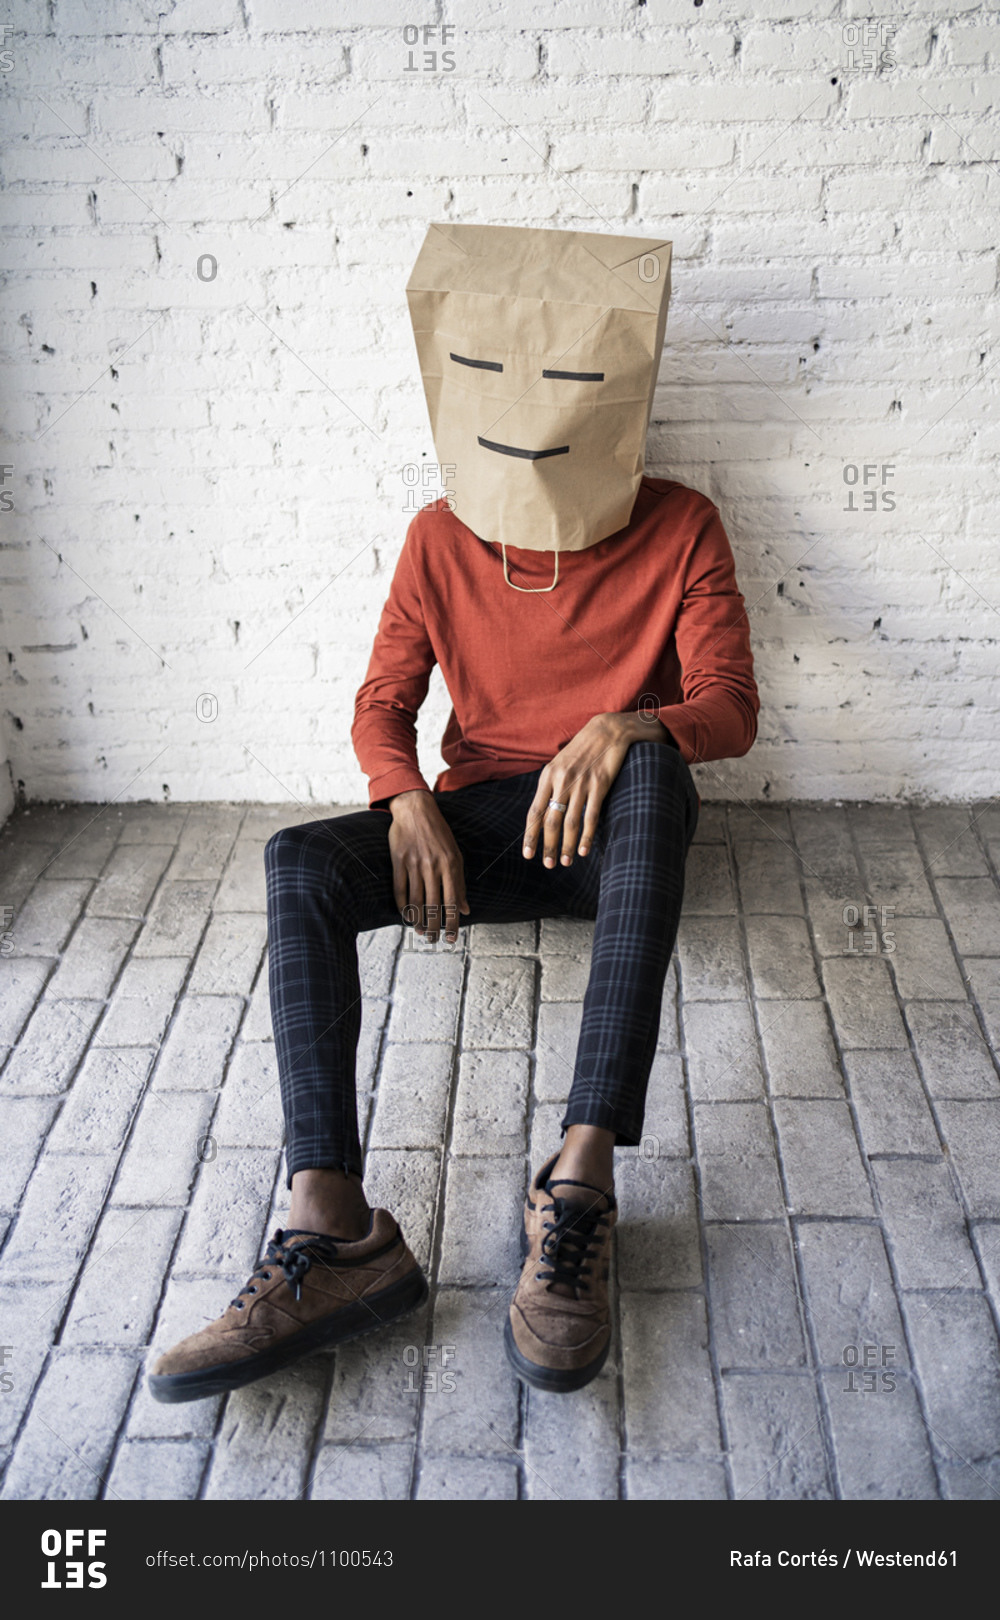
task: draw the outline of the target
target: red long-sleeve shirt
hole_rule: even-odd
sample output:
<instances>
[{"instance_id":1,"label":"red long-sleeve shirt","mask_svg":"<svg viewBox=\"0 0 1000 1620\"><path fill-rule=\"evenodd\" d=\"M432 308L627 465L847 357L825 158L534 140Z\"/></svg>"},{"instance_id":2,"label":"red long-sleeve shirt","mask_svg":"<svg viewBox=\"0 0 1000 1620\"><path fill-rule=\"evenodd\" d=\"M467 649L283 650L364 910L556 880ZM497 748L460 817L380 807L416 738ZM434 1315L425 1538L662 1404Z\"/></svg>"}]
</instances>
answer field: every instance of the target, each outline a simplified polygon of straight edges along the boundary
<instances>
[{"instance_id":1,"label":"red long-sleeve shirt","mask_svg":"<svg viewBox=\"0 0 1000 1620\"><path fill-rule=\"evenodd\" d=\"M417 764L416 719L435 663L440 665L453 706L441 745L448 766L433 783L441 791L543 767L595 714L636 709L660 718L689 763L743 755L755 740L759 707L744 599L737 586L732 551L717 509L704 495L672 481L643 477L628 526L590 548L559 554L559 583L548 594L523 595L505 583L500 546L477 538L441 501L420 512L410 524L377 632L365 680L357 694L352 739L375 808L402 791L429 787ZM554 554L507 546L509 574L517 585L534 587L551 583Z\"/></svg>"}]
</instances>

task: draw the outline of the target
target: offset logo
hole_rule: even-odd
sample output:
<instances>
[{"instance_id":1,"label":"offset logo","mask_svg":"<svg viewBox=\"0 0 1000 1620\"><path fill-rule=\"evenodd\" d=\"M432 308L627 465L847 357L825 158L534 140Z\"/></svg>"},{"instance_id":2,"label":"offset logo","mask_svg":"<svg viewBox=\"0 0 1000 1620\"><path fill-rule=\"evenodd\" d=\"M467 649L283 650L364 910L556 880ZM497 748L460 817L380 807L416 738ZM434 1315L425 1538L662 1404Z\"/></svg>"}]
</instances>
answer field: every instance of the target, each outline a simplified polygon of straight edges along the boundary
<instances>
[{"instance_id":1,"label":"offset logo","mask_svg":"<svg viewBox=\"0 0 1000 1620\"><path fill-rule=\"evenodd\" d=\"M47 1561L47 1578L40 1582L41 1589L60 1589L101 1588L107 1585L105 1561L95 1561L95 1554L105 1547L107 1532L102 1529L69 1529L64 1532L54 1529L43 1531L41 1538L41 1551ZM83 1553L86 1546L87 1560L74 1556Z\"/></svg>"}]
</instances>

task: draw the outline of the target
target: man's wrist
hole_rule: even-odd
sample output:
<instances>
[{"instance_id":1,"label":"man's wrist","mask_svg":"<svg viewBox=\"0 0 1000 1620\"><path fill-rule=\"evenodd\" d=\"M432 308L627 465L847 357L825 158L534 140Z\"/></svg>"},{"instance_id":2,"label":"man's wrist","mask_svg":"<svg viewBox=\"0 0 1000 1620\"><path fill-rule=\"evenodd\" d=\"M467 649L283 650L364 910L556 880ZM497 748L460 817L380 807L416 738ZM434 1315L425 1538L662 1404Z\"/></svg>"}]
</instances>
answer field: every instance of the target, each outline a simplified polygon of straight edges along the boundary
<instances>
[{"instance_id":1,"label":"man's wrist","mask_svg":"<svg viewBox=\"0 0 1000 1620\"><path fill-rule=\"evenodd\" d=\"M631 741L651 740L669 742L673 740L668 730L657 717L634 710L624 712L617 716L626 737Z\"/></svg>"},{"instance_id":2,"label":"man's wrist","mask_svg":"<svg viewBox=\"0 0 1000 1620\"><path fill-rule=\"evenodd\" d=\"M395 795L386 802L386 807L393 815L404 814L417 807L417 800L427 800L433 802L433 795L429 789L410 789Z\"/></svg>"}]
</instances>

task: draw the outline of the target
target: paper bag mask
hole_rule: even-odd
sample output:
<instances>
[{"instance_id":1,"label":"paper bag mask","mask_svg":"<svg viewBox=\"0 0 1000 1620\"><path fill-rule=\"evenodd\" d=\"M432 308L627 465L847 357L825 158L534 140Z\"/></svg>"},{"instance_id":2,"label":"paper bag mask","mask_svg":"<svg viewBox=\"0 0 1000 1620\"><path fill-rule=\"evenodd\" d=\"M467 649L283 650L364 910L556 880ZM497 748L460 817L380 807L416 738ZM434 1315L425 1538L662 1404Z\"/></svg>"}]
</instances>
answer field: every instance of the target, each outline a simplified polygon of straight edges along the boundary
<instances>
[{"instance_id":1,"label":"paper bag mask","mask_svg":"<svg viewBox=\"0 0 1000 1620\"><path fill-rule=\"evenodd\" d=\"M435 446L451 508L477 536L501 545L508 585L506 546L555 551L555 586L560 552L588 548L627 525L637 495L670 292L671 243L660 240L563 230L432 223L406 288Z\"/></svg>"}]
</instances>

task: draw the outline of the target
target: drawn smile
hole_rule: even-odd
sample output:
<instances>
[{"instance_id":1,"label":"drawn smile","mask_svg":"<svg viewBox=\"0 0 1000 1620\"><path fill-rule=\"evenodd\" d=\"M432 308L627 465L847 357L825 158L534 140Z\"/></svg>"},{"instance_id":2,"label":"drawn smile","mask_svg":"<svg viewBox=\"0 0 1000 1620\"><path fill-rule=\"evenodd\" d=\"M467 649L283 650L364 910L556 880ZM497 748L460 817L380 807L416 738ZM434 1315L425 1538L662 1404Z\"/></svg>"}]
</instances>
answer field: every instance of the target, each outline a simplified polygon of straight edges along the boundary
<instances>
[{"instance_id":1,"label":"drawn smile","mask_svg":"<svg viewBox=\"0 0 1000 1620\"><path fill-rule=\"evenodd\" d=\"M549 449L535 450L509 446L477 436L478 442L482 447L495 452L523 459L536 460L562 454L569 453L569 445Z\"/></svg>"}]
</instances>

